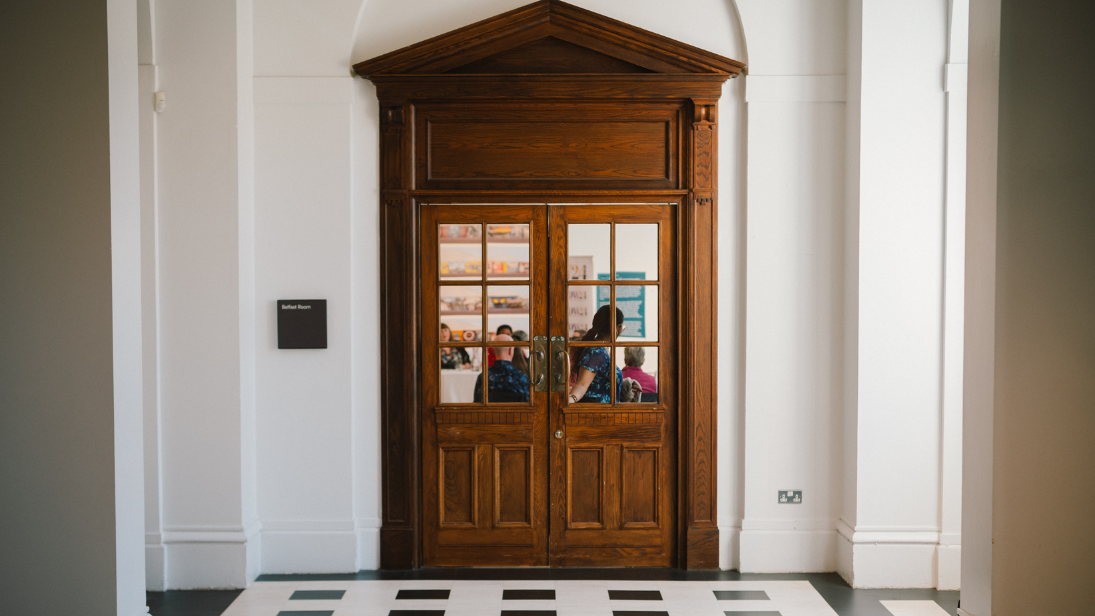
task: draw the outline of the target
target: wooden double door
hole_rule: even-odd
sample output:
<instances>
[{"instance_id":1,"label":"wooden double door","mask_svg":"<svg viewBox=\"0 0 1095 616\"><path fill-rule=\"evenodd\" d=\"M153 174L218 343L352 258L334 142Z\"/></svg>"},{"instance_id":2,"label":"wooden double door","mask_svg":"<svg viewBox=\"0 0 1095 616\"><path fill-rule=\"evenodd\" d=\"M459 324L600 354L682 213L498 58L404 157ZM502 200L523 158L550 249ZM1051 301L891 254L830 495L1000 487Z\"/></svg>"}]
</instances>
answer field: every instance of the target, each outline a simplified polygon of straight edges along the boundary
<instances>
[{"instance_id":1,"label":"wooden double door","mask_svg":"<svg viewBox=\"0 0 1095 616\"><path fill-rule=\"evenodd\" d=\"M423 564L427 566L667 566L675 564L677 457L677 298L677 204L542 204L422 205L421 246L423 392L422 473Z\"/></svg>"}]
</instances>

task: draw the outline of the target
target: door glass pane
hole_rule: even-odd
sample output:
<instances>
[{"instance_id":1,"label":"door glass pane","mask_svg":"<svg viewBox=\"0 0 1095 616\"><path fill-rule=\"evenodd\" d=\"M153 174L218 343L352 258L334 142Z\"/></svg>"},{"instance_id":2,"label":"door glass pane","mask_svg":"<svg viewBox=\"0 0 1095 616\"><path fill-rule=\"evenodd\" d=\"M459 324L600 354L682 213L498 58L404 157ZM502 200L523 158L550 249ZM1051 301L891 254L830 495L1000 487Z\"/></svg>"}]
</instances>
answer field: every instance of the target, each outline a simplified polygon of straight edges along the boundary
<instances>
[{"instance_id":1,"label":"door glass pane","mask_svg":"<svg viewBox=\"0 0 1095 616\"><path fill-rule=\"evenodd\" d=\"M568 339L579 339L587 333L592 327L594 318L598 309L608 304L611 290L611 286L603 285L594 286L588 285L569 285L568 290Z\"/></svg>"},{"instance_id":2,"label":"door glass pane","mask_svg":"<svg viewBox=\"0 0 1095 616\"><path fill-rule=\"evenodd\" d=\"M568 224L568 268L567 279L572 280L587 280L608 279L611 268L610 258L611 248L611 228L609 224Z\"/></svg>"},{"instance_id":3,"label":"door glass pane","mask_svg":"<svg viewBox=\"0 0 1095 616\"><path fill-rule=\"evenodd\" d=\"M617 279L658 280L658 224L616 224L616 256L615 267Z\"/></svg>"},{"instance_id":4,"label":"door glass pane","mask_svg":"<svg viewBox=\"0 0 1095 616\"><path fill-rule=\"evenodd\" d=\"M625 379L631 379L638 382L642 390L639 402L658 402L658 347L625 346L616 348L616 366L621 369L621 376ZM624 381L624 387L630 385L629 381Z\"/></svg>"},{"instance_id":5,"label":"door glass pane","mask_svg":"<svg viewBox=\"0 0 1095 616\"><path fill-rule=\"evenodd\" d=\"M510 346L496 346L489 349L495 358L487 370L487 403L529 403L530 379L529 361L527 355L527 348Z\"/></svg>"},{"instance_id":6,"label":"door glass pane","mask_svg":"<svg viewBox=\"0 0 1095 616\"><path fill-rule=\"evenodd\" d=\"M439 286L440 330L439 342L443 343L453 341L469 342L482 340L482 286Z\"/></svg>"},{"instance_id":7,"label":"door glass pane","mask_svg":"<svg viewBox=\"0 0 1095 616\"><path fill-rule=\"evenodd\" d=\"M612 365L609 347L570 347L571 363L570 394L574 395L579 397L579 403L587 403L610 404L612 400L612 392L616 382L616 371Z\"/></svg>"},{"instance_id":8,"label":"door glass pane","mask_svg":"<svg viewBox=\"0 0 1095 616\"><path fill-rule=\"evenodd\" d=\"M525 341L530 330L530 289L528 285L489 285L487 289L488 331L493 341L501 330L512 338L516 333L521 332L525 334Z\"/></svg>"},{"instance_id":9,"label":"door glass pane","mask_svg":"<svg viewBox=\"0 0 1095 616\"><path fill-rule=\"evenodd\" d=\"M619 285L615 287L616 297L616 308L624 314L624 328L619 337L621 341L656 341L658 337L658 287L654 285Z\"/></svg>"},{"instance_id":10,"label":"door glass pane","mask_svg":"<svg viewBox=\"0 0 1095 616\"><path fill-rule=\"evenodd\" d=\"M440 358L439 399L440 403L470 403L476 401L475 386L480 372L482 349L478 347L440 347Z\"/></svg>"},{"instance_id":11,"label":"door glass pane","mask_svg":"<svg viewBox=\"0 0 1095 616\"><path fill-rule=\"evenodd\" d=\"M487 224L487 276L491 279L503 278L528 279L531 267L530 238L530 224Z\"/></svg>"},{"instance_id":12,"label":"door glass pane","mask_svg":"<svg viewBox=\"0 0 1095 616\"><path fill-rule=\"evenodd\" d=\"M478 224L440 224L439 229L439 273L442 280L482 280L482 226Z\"/></svg>"}]
</instances>

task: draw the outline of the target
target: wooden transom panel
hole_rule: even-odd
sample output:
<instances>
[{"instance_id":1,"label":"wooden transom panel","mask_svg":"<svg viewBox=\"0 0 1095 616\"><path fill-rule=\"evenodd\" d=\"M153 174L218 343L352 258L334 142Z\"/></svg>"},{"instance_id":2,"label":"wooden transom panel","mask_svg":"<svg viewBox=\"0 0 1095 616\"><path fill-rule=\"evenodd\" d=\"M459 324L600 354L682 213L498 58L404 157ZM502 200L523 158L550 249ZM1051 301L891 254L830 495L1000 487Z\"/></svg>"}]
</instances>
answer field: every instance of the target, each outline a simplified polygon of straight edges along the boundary
<instances>
[{"instance_id":1,"label":"wooden transom panel","mask_svg":"<svg viewBox=\"0 0 1095 616\"><path fill-rule=\"evenodd\" d=\"M420 105L416 109L416 183L420 189L488 189L519 186L531 189L557 187L560 182L582 189L644 188L661 189L678 187L680 104L604 104L576 105L566 110L549 104L520 104L465 106Z\"/></svg>"}]
</instances>

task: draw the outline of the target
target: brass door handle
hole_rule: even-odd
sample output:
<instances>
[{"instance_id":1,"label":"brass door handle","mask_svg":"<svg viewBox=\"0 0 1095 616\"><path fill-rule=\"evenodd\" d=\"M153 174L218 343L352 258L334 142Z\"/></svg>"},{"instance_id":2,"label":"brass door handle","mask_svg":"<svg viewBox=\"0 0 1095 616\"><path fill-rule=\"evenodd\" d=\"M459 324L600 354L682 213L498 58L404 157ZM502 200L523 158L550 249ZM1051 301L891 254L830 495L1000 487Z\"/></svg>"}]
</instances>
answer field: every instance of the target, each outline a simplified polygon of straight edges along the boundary
<instances>
[{"instance_id":1,"label":"brass door handle","mask_svg":"<svg viewBox=\"0 0 1095 616\"><path fill-rule=\"evenodd\" d=\"M566 351L565 337L559 336L552 336L551 341L552 365L552 391L556 392L567 393L569 382L569 371L567 366L569 358Z\"/></svg>"},{"instance_id":2,"label":"brass door handle","mask_svg":"<svg viewBox=\"0 0 1095 616\"><path fill-rule=\"evenodd\" d=\"M547 353L548 351L548 337L542 336L533 336L532 362L533 376L533 390L536 392L546 392L549 390L548 375L549 365Z\"/></svg>"}]
</instances>

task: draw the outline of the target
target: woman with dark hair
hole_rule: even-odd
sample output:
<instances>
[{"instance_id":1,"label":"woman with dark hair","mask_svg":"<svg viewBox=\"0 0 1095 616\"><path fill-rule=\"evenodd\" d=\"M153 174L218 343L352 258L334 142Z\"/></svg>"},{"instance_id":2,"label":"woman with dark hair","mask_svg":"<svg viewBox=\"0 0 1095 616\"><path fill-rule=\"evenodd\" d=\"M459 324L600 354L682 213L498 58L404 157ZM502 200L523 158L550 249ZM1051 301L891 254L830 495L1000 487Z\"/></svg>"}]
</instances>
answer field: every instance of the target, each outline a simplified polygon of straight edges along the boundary
<instances>
[{"instance_id":1,"label":"woman with dark hair","mask_svg":"<svg viewBox=\"0 0 1095 616\"><path fill-rule=\"evenodd\" d=\"M570 351L571 357L571 377L572 383L569 399L570 404L579 402L594 403L611 403L612 375L611 357L607 347L572 347ZM601 306L595 314L591 327L581 339L583 341L604 341L610 343L621 334L624 328L622 311L616 308L616 326L613 331L610 306ZM639 399L642 389L638 383L629 379L626 387L620 371L617 367L615 373L617 387L616 397L618 401L625 402Z\"/></svg>"}]
</instances>

